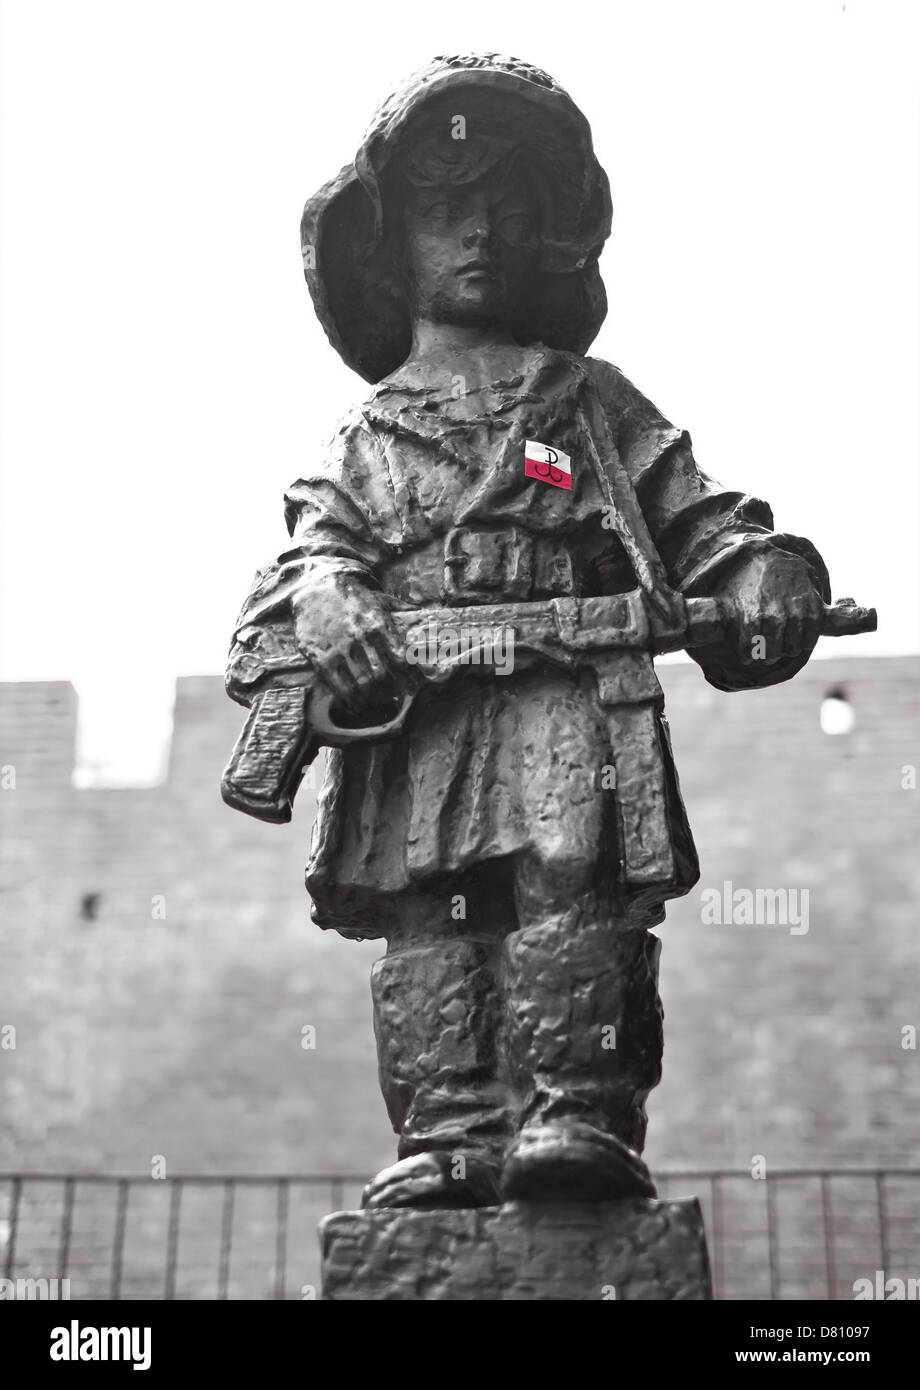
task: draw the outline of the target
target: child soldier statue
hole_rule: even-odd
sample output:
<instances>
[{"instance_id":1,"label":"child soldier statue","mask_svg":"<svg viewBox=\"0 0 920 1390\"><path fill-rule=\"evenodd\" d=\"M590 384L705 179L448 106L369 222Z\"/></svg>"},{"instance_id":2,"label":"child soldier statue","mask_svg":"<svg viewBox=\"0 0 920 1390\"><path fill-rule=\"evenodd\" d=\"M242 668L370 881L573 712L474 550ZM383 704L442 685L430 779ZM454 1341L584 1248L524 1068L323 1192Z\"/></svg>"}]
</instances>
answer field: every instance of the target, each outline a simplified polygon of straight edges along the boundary
<instances>
[{"instance_id":1,"label":"child soldier statue","mask_svg":"<svg viewBox=\"0 0 920 1390\"><path fill-rule=\"evenodd\" d=\"M334 348L373 388L285 496L290 546L257 576L233 637L227 689L251 714L222 785L227 802L270 821L288 819L294 788L321 745L330 746L306 878L315 923L354 939L387 939L371 978L382 1089L398 1141L398 1161L368 1183L365 1207L484 1207L515 1199L599 1201L656 1195L643 1152L646 1097L661 1077L662 1015L656 976L665 901L692 888L699 867L678 789L653 655L686 646L717 689L738 692L787 680L804 666L821 632L867 630L874 615L846 600L831 608L827 568L808 540L774 532L767 504L716 484L695 464L690 442L613 366L585 355L607 312L597 260L612 224L609 190L582 113L548 74L513 58L481 54L437 57L380 107L354 161L307 202L301 227L305 272L315 309Z\"/></svg>"}]
</instances>

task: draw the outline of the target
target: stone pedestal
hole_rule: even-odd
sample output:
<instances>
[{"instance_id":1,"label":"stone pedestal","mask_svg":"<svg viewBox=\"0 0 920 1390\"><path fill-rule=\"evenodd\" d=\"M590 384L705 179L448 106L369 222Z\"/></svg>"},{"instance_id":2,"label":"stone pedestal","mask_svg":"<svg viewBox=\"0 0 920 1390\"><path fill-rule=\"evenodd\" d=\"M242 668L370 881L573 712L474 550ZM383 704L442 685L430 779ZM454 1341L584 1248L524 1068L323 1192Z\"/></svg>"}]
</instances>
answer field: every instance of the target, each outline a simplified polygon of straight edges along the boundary
<instances>
[{"instance_id":1,"label":"stone pedestal","mask_svg":"<svg viewBox=\"0 0 920 1390\"><path fill-rule=\"evenodd\" d=\"M459 1210L389 1209L335 1212L321 1223L324 1299L341 1300L707 1300L712 1298L709 1264L701 1211L697 1199L676 1202L630 1199L603 1203L510 1203L500 1207Z\"/></svg>"}]
</instances>

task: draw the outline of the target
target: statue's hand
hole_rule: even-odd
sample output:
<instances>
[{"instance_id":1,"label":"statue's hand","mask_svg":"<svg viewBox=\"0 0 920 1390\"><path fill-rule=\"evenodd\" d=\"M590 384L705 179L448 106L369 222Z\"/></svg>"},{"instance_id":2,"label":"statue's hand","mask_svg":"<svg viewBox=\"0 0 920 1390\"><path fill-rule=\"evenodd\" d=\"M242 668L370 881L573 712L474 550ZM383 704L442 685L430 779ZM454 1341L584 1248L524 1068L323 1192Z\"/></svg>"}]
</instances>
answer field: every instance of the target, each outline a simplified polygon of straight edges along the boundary
<instances>
[{"instance_id":1,"label":"statue's hand","mask_svg":"<svg viewBox=\"0 0 920 1390\"><path fill-rule=\"evenodd\" d=\"M824 604L814 585L812 573L806 562L787 552L775 551L771 554L757 556L735 575L724 593L727 604L727 638L736 649L741 665L757 669L758 664L798 659L810 655L820 634L824 617Z\"/></svg>"},{"instance_id":2,"label":"statue's hand","mask_svg":"<svg viewBox=\"0 0 920 1390\"><path fill-rule=\"evenodd\" d=\"M381 690L389 686L405 671L404 643L395 629L388 609L380 597L346 575L319 590L311 590L292 602L295 634L299 648L336 697L354 708L368 705Z\"/></svg>"}]
</instances>

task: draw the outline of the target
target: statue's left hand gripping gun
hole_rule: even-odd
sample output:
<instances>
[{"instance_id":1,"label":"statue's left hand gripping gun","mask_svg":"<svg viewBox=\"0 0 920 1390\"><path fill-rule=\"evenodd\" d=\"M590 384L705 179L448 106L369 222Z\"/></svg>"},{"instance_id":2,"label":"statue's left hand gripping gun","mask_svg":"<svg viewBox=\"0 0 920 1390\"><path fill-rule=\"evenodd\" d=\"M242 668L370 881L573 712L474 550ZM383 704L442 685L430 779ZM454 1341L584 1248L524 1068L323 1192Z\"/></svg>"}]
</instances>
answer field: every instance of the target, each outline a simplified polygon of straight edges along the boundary
<instances>
[{"instance_id":1,"label":"statue's left hand gripping gun","mask_svg":"<svg viewBox=\"0 0 920 1390\"><path fill-rule=\"evenodd\" d=\"M406 685L387 720L370 725L336 722L332 694L292 645L290 656L261 657L244 649L233 654L226 678L237 699L249 705L249 714L221 781L223 801L234 808L273 823L290 821L293 801L305 770L321 747L380 742L398 735L403 729L416 696L426 685L439 684L477 658L467 648L463 656L435 666L406 665ZM674 594L667 615L655 610L638 588L625 594L582 599L563 598L537 602L394 612L393 621L408 650L419 633L448 630L482 634L501 629L513 646L516 667L544 663L572 670L606 664L617 652L630 651L654 654L717 643L725 638L725 616L720 600L709 598L684 599ZM847 635L876 630L876 612L844 599L826 607L822 635Z\"/></svg>"}]
</instances>

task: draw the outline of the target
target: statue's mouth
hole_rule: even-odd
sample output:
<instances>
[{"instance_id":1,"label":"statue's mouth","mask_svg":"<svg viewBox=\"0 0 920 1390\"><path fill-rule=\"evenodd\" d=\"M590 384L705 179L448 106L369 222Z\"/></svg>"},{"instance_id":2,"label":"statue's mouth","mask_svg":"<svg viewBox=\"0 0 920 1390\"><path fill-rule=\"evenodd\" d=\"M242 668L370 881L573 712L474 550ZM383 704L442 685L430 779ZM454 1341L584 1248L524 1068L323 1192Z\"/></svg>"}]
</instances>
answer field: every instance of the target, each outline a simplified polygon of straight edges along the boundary
<instances>
[{"instance_id":1,"label":"statue's mouth","mask_svg":"<svg viewBox=\"0 0 920 1390\"><path fill-rule=\"evenodd\" d=\"M456 273L458 277L463 277L481 279L495 279L497 275L497 270L491 262L480 260L475 260L465 264L458 269Z\"/></svg>"}]
</instances>

